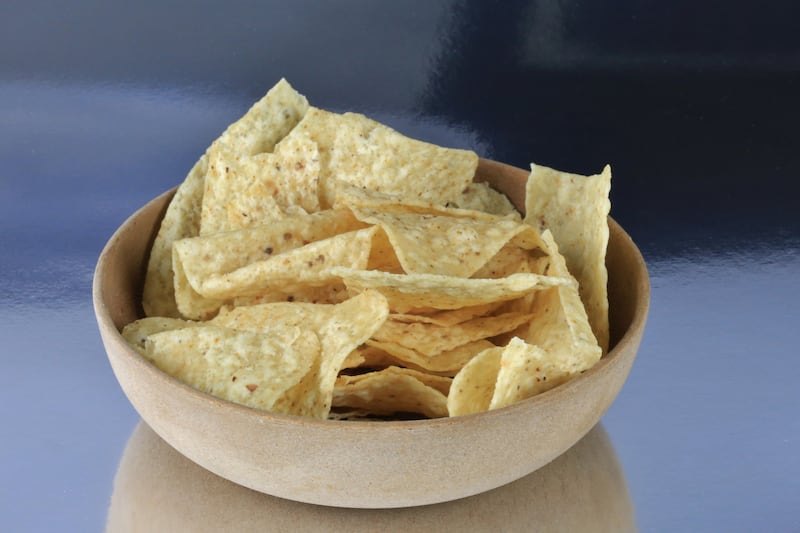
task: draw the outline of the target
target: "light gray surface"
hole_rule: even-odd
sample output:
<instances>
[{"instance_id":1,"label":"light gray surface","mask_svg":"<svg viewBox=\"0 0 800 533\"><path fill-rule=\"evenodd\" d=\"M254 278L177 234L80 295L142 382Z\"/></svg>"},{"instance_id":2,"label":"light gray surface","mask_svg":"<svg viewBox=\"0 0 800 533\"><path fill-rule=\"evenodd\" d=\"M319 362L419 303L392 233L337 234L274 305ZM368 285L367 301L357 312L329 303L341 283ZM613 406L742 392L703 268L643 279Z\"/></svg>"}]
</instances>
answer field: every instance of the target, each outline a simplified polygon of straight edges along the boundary
<instances>
[{"instance_id":1,"label":"light gray surface","mask_svg":"<svg viewBox=\"0 0 800 533\"><path fill-rule=\"evenodd\" d=\"M94 321L90 297L92 269L103 243L120 223L145 201L178 183L211 139L282 75L320 106L366 112L410 134L515 163L576 161L566 170L589 171L610 159L615 166L613 214L638 241L650 266L653 289L650 320L630 380L602 422L624 470L638 526L644 531L798 531L800 495L798 353L800 314L800 216L796 213L798 155L787 133L800 116L790 90L798 75L792 63L770 72L729 70L727 84L702 71L619 75L622 90L609 90L595 106L588 95L581 113L571 113L574 79L601 88L607 75L538 71L512 54L494 58L493 79L480 80L473 69L491 64L470 42L458 41L475 23L475 10L458 3L403 2L395 8L366 8L366 3L346 2L338 9L312 4L238 4L223 11L200 3L185 22L188 6L110 8L84 1L73 5L6 2L0 10L0 335L3 368L0 372L0 514L3 531L95 531L104 529L117 465L139 419L117 386L103 352ZM486 98L498 82L508 94L476 109L464 95ZM667 151L636 140L684 136ZM474 40L495 51L502 37L476 30ZM637 123L640 98L661 122ZM585 128L612 113L619 120L606 123L602 135ZM742 57L790 57L797 44L789 40L785 56L756 51ZM738 131L725 117L744 116L750 125ZM547 79L546 102L529 97ZM678 85L694 98L674 96Z\"/></svg>"}]
</instances>

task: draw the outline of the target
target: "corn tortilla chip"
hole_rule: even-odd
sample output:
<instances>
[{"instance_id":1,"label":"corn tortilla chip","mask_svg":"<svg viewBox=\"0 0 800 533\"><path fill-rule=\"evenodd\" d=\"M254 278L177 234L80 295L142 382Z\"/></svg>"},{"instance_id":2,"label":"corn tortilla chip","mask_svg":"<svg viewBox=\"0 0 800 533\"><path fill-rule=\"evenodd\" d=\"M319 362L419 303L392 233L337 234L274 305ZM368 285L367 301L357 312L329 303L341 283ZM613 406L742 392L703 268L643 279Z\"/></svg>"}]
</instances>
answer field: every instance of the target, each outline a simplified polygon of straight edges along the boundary
<instances>
[{"instance_id":1,"label":"corn tortilla chip","mask_svg":"<svg viewBox=\"0 0 800 533\"><path fill-rule=\"evenodd\" d=\"M388 359L399 365L440 375L453 376L462 368L476 355L486 349L494 346L490 341L479 339L439 353L433 356L426 355L412 348L393 342L370 340L366 344L383 352L383 359L378 359L374 356L370 362L374 365L376 360L384 362Z\"/></svg>"},{"instance_id":2,"label":"corn tortilla chip","mask_svg":"<svg viewBox=\"0 0 800 533\"><path fill-rule=\"evenodd\" d=\"M495 409L503 407L531 397L546 391L570 379L571 374L542 348L529 344L518 338L514 338L502 351L496 382L492 398L488 408Z\"/></svg>"},{"instance_id":3,"label":"corn tortilla chip","mask_svg":"<svg viewBox=\"0 0 800 533\"><path fill-rule=\"evenodd\" d=\"M520 215L507 196L495 190L488 184L484 182L473 182L468 185L456 199L449 202L448 206L463 209L480 211L500 216L510 216L519 220Z\"/></svg>"},{"instance_id":4,"label":"corn tortilla chip","mask_svg":"<svg viewBox=\"0 0 800 533\"><path fill-rule=\"evenodd\" d=\"M474 318L487 315L499 307L503 303L499 302L493 302L484 304L472 306L468 306L452 310L439 311L431 313L420 313L410 314L394 313L390 314L390 319L401 322L419 322L439 325L440 326L449 326L461 323Z\"/></svg>"},{"instance_id":5,"label":"corn tortilla chip","mask_svg":"<svg viewBox=\"0 0 800 533\"><path fill-rule=\"evenodd\" d=\"M147 337L145 344L146 356L163 371L197 389L240 404L260 409L271 410L276 401L305 375L319 355L321 344L314 333L297 328L275 328L259 333L239 331L207 325L156 333Z\"/></svg>"},{"instance_id":6,"label":"corn tortilla chip","mask_svg":"<svg viewBox=\"0 0 800 533\"><path fill-rule=\"evenodd\" d=\"M406 370L390 367L384 370L356 376L343 376L338 378L333 396L334 406L355 408L372 414L385 416L400 413L418 413L430 418L444 417L448 415L446 394L434 387L426 384Z\"/></svg>"},{"instance_id":7,"label":"corn tortilla chip","mask_svg":"<svg viewBox=\"0 0 800 533\"><path fill-rule=\"evenodd\" d=\"M205 154L197 162L177 190L169 204L150 251L143 292L142 303L146 316L181 317L175 299L173 281L174 275L172 261L172 245L175 241L198 234L200 226L200 211L207 167L207 160Z\"/></svg>"},{"instance_id":8,"label":"corn tortilla chip","mask_svg":"<svg viewBox=\"0 0 800 533\"><path fill-rule=\"evenodd\" d=\"M507 242L519 233L530 232L530 227L512 220L488 220L408 213L390 213L368 208L352 208L354 214L361 222L378 225L385 231L405 274L436 274L460 277L470 277L492 258Z\"/></svg>"},{"instance_id":9,"label":"corn tortilla chip","mask_svg":"<svg viewBox=\"0 0 800 533\"><path fill-rule=\"evenodd\" d=\"M530 312L534 315L527 330L521 336L527 343L539 346L563 369L571 374L577 374L593 366L602 357L602 351L595 338L577 290L574 286L562 286L537 293L530 308ZM551 248L550 272L559 276L569 275L565 261L549 231L545 231L542 236Z\"/></svg>"},{"instance_id":10,"label":"corn tortilla chip","mask_svg":"<svg viewBox=\"0 0 800 533\"><path fill-rule=\"evenodd\" d=\"M447 402L448 411L450 416L459 416L488 410L494 394L496 381L504 348L499 346L482 351L469 361L453 380Z\"/></svg>"},{"instance_id":11,"label":"corn tortilla chip","mask_svg":"<svg viewBox=\"0 0 800 533\"><path fill-rule=\"evenodd\" d=\"M321 204L323 209L333 205L336 195L336 182L342 182L413 200L420 200L443 204L457 197L472 180L478 163L477 155L470 151L444 148L406 137L397 132L362 115L353 113L337 114L311 107L290 135L308 135L319 147L321 167L320 177Z\"/></svg>"},{"instance_id":12,"label":"corn tortilla chip","mask_svg":"<svg viewBox=\"0 0 800 533\"><path fill-rule=\"evenodd\" d=\"M121 333L124 339L131 345L144 354L145 342L146 338L151 335L160 332L191 327L201 323L168 317L146 317L127 324L123 329Z\"/></svg>"},{"instance_id":13,"label":"corn tortilla chip","mask_svg":"<svg viewBox=\"0 0 800 533\"><path fill-rule=\"evenodd\" d=\"M609 234L607 219L610 209L609 195L611 178L610 166L606 166L600 175L584 176L562 172L543 166L532 164L526 187L526 214L525 221L542 231L549 228L565 258L568 269L578 281L580 294L595 335L604 352L608 350L609 334L608 317L607 274L605 258Z\"/></svg>"},{"instance_id":14,"label":"corn tortilla chip","mask_svg":"<svg viewBox=\"0 0 800 533\"><path fill-rule=\"evenodd\" d=\"M227 299L244 296L254 296L271 289L285 289L286 287L321 286L331 282L338 282L338 277L332 272L335 267L342 267L360 269L366 268L370 254L372 238L378 228L371 227L342 234L297 248L261 261L254 262L229 273L193 277L188 271L187 276L194 289L206 298Z\"/></svg>"},{"instance_id":15,"label":"corn tortilla chip","mask_svg":"<svg viewBox=\"0 0 800 533\"><path fill-rule=\"evenodd\" d=\"M498 316L480 317L451 326L444 327L433 324L417 323L407 323L388 320L376 332L373 336L376 341L393 343L410 348L424 355L435 356L441 353L478 340L489 338L514 329L530 320L531 315L522 313L508 313Z\"/></svg>"},{"instance_id":16,"label":"corn tortilla chip","mask_svg":"<svg viewBox=\"0 0 800 533\"><path fill-rule=\"evenodd\" d=\"M277 303L231 309L218 315L212 323L236 330L259 331L265 328L304 328L315 332L321 343L320 357L314 361L309 372L280 398L271 409L278 412L326 419L330 410L334 384L337 376L349 354L367 340L389 315L387 301L376 291L367 291L338 305L290 303Z\"/></svg>"},{"instance_id":17,"label":"corn tortilla chip","mask_svg":"<svg viewBox=\"0 0 800 533\"><path fill-rule=\"evenodd\" d=\"M419 308L452 309L514 299L529 293L557 285L574 284L572 279L526 273L513 275L500 279L468 279L429 274L396 274L377 271L368 271L343 267L333 267L330 273L341 278L350 291L360 291L372 288L382 293L388 299L390 307L394 312L403 313Z\"/></svg>"},{"instance_id":18,"label":"corn tortilla chip","mask_svg":"<svg viewBox=\"0 0 800 533\"><path fill-rule=\"evenodd\" d=\"M204 188L201 211L200 234L213 233L227 228L229 215L228 208L231 186L228 182L229 172L225 172L225 162L231 159L231 155L245 157L274 151L277 143L291 131L307 112L308 104L306 98L295 91L283 78L260 100L253 105L239 120L229 126L217 140L208 148L209 169ZM265 213L270 211L265 208Z\"/></svg>"}]
</instances>

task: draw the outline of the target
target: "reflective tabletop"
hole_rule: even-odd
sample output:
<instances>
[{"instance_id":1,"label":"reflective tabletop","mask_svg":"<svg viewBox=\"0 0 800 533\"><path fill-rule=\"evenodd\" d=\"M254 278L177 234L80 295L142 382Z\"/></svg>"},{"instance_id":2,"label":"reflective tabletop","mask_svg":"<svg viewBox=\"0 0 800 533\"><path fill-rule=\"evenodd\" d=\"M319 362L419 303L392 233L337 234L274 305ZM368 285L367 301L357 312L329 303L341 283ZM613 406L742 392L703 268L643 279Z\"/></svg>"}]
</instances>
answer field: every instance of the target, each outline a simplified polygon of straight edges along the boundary
<instances>
[{"instance_id":1,"label":"reflective tabletop","mask_svg":"<svg viewBox=\"0 0 800 533\"><path fill-rule=\"evenodd\" d=\"M419 531L800 531L799 389L800 303L800 152L796 138L800 115L800 37L793 23L800 11L792 2L772 2L769 9L736 4L721 11L683 0L657 5L531 1L261 2L9 2L0 5L0 417L0 531ZM320 108L362 112L411 136L524 167L535 162L574 172L592 173L613 164L612 214L639 244L650 269L652 296L649 320L637 360L621 394L597 427L556 461L510 485L463 500L420 508L363 511L310 506L259 494L214 476L180 456L144 425L117 385L101 343L91 305L91 283L96 257L117 226L146 201L179 183L208 144L282 76Z\"/></svg>"}]
</instances>

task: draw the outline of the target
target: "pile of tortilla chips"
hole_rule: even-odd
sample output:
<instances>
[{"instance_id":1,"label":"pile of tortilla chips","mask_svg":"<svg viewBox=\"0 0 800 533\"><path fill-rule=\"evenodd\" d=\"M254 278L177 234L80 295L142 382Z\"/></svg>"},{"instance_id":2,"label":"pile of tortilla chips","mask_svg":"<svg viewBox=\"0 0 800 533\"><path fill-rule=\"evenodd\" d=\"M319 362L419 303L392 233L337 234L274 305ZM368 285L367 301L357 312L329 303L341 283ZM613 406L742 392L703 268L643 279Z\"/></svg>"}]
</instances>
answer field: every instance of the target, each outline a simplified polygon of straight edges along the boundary
<instances>
[{"instance_id":1,"label":"pile of tortilla chips","mask_svg":"<svg viewBox=\"0 0 800 533\"><path fill-rule=\"evenodd\" d=\"M161 369L193 387L231 401L268 411L319 418L406 417L453 416L499 408L548 390L592 367L609 347L605 259L608 231L610 169L594 176L577 176L534 165L528 182L524 221L506 197L482 183L472 183L479 158L473 152L439 147L410 138L356 113L337 114L314 108L283 79L217 139L195 165L171 201L151 251L143 297L145 317L126 326L122 334L131 345Z\"/></svg>"}]
</instances>

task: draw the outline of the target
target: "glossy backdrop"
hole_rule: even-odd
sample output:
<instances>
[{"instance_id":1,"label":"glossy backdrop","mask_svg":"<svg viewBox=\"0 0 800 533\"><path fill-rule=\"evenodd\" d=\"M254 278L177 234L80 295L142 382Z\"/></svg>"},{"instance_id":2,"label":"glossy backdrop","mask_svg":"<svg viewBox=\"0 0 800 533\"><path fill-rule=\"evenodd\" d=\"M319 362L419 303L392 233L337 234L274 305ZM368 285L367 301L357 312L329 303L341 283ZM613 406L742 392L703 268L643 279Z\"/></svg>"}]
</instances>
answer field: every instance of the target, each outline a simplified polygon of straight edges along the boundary
<instances>
[{"instance_id":1,"label":"glossy backdrop","mask_svg":"<svg viewBox=\"0 0 800 533\"><path fill-rule=\"evenodd\" d=\"M800 498L797 344L800 289L800 216L797 209L800 156L796 133L800 118L800 37L794 25L800 10L792 1L725 5L724 9L690 2L417 1L375 2L10 2L0 4L0 251L0 412L4 431L0 444L0 517L15 530L97 531L105 525L117 464L138 418L116 385L100 344L90 305L91 273L99 251L116 226L145 201L177 183L212 139L282 75L321 108L360 111L419 138L458 147L523 167L531 161L585 174L613 164L612 213L638 242L650 264L653 293L648 329L630 380L603 422L626 476L637 525L644 530L790 530L800 528L795 508Z\"/></svg>"}]
</instances>

